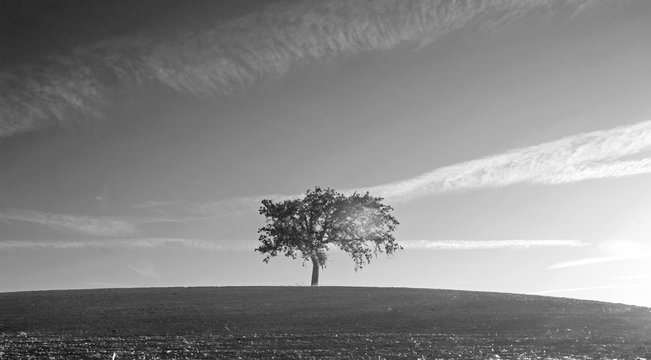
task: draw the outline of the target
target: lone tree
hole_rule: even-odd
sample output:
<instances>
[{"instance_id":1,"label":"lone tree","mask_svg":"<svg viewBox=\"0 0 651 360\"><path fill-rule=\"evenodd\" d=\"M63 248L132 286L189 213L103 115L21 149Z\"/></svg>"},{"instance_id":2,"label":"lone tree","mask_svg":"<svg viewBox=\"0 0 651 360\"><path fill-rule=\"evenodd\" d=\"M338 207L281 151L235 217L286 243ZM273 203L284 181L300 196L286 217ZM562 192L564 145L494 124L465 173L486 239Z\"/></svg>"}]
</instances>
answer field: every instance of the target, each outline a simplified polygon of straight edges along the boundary
<instances>
[{"instance_id":1,"label":"lone tree","mask_svg":"<svg viewBox=\"0 0 651 360\"><path fill-rule=\"evenodd\" d=\"M261 245L255 250L267 256L262 260L268 263L270 258L281 253L296 260L299 255L305 262L312 261L312 286L318 285L319 269L325 267L329 246L335 246L348 253L354 261L356 271L361 268L379 253L392 254L403 247L397 244L392 234L399 222L391 215L392 207L382 204L383 198L371 196L368 192L361 194L356 192L349 196L336 192L332 189L316 187L308 190L303 198L275 202L264 199L258 213L266 217L266 225L258 230Z\"/></svg>"}]
</instances>

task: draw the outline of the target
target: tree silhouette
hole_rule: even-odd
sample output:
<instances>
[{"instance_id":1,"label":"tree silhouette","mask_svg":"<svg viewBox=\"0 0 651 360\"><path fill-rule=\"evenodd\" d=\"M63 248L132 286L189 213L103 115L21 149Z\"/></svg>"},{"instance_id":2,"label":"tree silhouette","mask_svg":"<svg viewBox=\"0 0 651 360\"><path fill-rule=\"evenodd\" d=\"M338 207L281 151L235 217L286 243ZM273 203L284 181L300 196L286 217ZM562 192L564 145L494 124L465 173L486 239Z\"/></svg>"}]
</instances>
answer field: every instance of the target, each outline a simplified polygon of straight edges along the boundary
<instances>
[{"instance_id":1,"label":"tree silhouette","mask_svg":"<svg viewBox=\"0 0 651 360\"><path fill-rule=\"evenodd\" d=\"M329 246L335 246L348 253L354 261L356 271L360 269L379 253L393 254L397 250L403 248L396 241L392 233L399 223L391 213L392 207L382 204L383 198L371 196L368 192L361 194L356 192L348 196L329 188L323 189L317 187L307 190L303 198L275 202L264 199L258 213L266 217L266 225L258 230L261 245L255 250L267 256L262 260L267 263L270 258L280 253L295 260L299 255L305 262L311 261L313 266L311 285L318 286L319 269L325 267Z\"/></svg>"}]
</instances>

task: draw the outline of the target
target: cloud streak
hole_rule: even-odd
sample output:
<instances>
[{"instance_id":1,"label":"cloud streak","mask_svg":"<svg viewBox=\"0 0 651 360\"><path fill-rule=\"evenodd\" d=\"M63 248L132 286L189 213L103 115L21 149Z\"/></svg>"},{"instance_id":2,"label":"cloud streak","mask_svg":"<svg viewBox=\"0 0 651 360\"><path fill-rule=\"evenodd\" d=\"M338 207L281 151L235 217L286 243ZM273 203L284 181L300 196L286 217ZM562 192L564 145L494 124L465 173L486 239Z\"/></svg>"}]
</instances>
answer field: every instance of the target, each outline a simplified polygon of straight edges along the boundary
<instances>
[{"instance_id":1,"label":"cloud streak","mask_svg":"<svg viewBox=\"0 0 651 360\"><path fill-rule=\"evenodd\" d=\"M101 117L103 108L120 89L150 83L161 84L177 91L205 99L222 97L250 89L263 80L280 78L298 66L352 55L367 51L385 51L407 43L415 47L431 43L456 30L467 29L483 31L525 16L564 14L572 16L592 0L540 0L536 1L502 0L469 1L393 0L358 1L336 0L318 1L296 1L275 3L240 17L196 29L179 23L173 37L144 32L78 47L70 54L51 56L42 62L2 69L0 73L0 138L48 128L73 126L82 120Z\"/></svg>"},{"instance_id":2,"label":"cloud streak","mask_svg":"<svg viewBox=\"0 0 651 360\"><path fill-rule=\"evenodd\" d=\"M589 179L614 178L651 173L651 157L633 160L626 158L651 151L651 120L632 125L623 126L607 130L594 131L571 136L538 145L508 151L504 153L437 169L407 180L359 189L396 201L404 201L419 196L466 190L503 187L520 183L551 185L572 183Z\"/></svg>"},{"instance_id":3,"label":"cloud streak","mask_svg":"<svg viewBox=\"0 0 651 360\"><path fill-rule=\"evenodd\" d=\"M400 243L405 249L434 250L480 250L503 249L527 249L545 247L584 247L589 245L584 242L576 240L539 240L533 239L531 240L439 240L415 240L401 241Z\"/></svg>"},{"instance_id":4,"label":"cloud streak","mask_svg":"<svg viewBox=\"0 0 651 360\"><path fill-rule=\"evenodd\" d=\"M231 240L213 240L178 238L145 238L119 239L99 239L52 241L0 241L0 250L21 249L90 249L94 248L113 249L136 248L153 248L167 246L179 246L196 249L209 250L246 250L251 251L259 245L256 241ZM433 250L474 250L531 249L545 247L580 247L589 246L585 242L574 240L534 240L414 240L400 241L401 245L406 249Z\"/></svg>"},{"instance_id":5,"label":"cloud streak","mask_svg":"<svg viewBox=\"0 0 651 360\"><path fill-rule=\"evenodd\" d=\"M601 241L599 248L606 256L590 257L562 262L550 265L547 269L562 269L589 265L623 261L631 261L651 257L651 246L643 242L619 239Z\"/></svg>"},{"instance_id":6,"label":"cloud streak","mask_svg":"<svg viewBox=\"0 0 651 360\"><path fill-rule=\"evenodd\" d=\"M591 179L610 179L651 173L651 120L618 127L612 129L587 132L532 146L511 150L503 153L439 168L409 179L381 185L342 190L346 193L368 191L375 196L383 197L390 203L406 202L419 197L446 193L484 189L499 188L522 183L546 185L568 184ZM181 202L152 202L138 205L138 207L161 211L166 211L197 215L209 215L218 217L251 213L257 210L262 199L282 200L299 197L303 194L280 195L274 194L257 196L232 198L214 202L201 203Z\"/></svg>"},{"instance_id":7,"label":"cloud streak","mask_svg":"<svg viewBox=\"0 0 651 360\"><path fill-rule=\"evenodd\" d=\"M132 221L125 218L83 216L63 214L56 214L38 211L11 209L0 209L0 220L7 221L17 221L38 224L59 230L68 230L90 235L99 236L133 236L138 234L137 225Z\"/></svg>"},{"instance_id":8,"label":"cloud streak","mask_svg":"<svg viewBox=\"0 0 651 360\"><path fill-rule=\"evenodd\" d=\"M100 237L132 237L142 235L141 225L146 224L190 222L216 218L218 215L184 216L171 217L169 216L147 217L121 217L99 216L89 216L66 214L58 214L32 210L12 209L0 209L0 222L10 225L15 221L37 224L61 231L73 231L78 233Z\"/></svg>"},{"instance_id":9,"label":"cloud streak","mask_svg":"<svg viewBox=\"0 0 651 360\"><path fill-rule=\"evenodd\" d=\"M504 187L521 183L549 185L567 184L590 179L616 178L651 173L651 120L612 129L588 132L533 146L513 150L503 153L436 169L413 178L382 185L344 190L345 193L369 191L372 195L382 197L393 203L404 202L419 197L451 192ZM159 216L134 218L96 217L48 213L36 211L8 209L0 210L0 221L21 221L34 223L61 230L70 230L89 235L111 237L139 236L139 225L151 223L198 221L202 220L252 213L257 210L262 199L282 200L301 196L301 194L283 195L272 194L257 196L230 198L215 202L199 203L176 201L151 201L133 207L155 211Z\"/></svg>"},{"instance_id":10,"label":"cloud streak","mask_svg":"<svg viewBox=\"0 0 651 360\"><path fill-rule=\"evenodd\" d=\"M4 250L23 249L60 249L64 250L87 249L126 249L133 248L148 249L166 246L180 246L188 248L206 250L248 250L252 251L257 245L253 242L230 240L210 240L196 239L174 238L135 238L133 239L95 239L55 241L24 241L20 240L0 241L0 251Z\"/></svg>"},{"instance_id":11,"label":"cloud streak","mask_svg":"<svg viewBox=\"0 0 651 360\"><path fill-rule=\"evenodd\" d=\"M557 263L549 266L548 269L552 270L556 269L560 269L576 267L597 264L612 262L623 261L628 261L636 259L640 259L648 256L645 255L639 256L634 256L631 255L627 256L612 256L596 257L586 258L580 259Z\"/></svg>"}]
</instances>

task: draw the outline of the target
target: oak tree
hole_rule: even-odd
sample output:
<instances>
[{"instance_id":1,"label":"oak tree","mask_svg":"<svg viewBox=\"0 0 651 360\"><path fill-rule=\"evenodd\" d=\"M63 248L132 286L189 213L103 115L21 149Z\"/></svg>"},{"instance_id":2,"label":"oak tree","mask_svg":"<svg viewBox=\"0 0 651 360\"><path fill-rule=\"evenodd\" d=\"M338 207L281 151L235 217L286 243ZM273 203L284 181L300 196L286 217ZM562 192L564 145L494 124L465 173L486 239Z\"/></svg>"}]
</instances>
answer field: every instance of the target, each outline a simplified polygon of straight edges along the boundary
<instances>
[{"instance_id":1,"label":"oak tree","mask_svg":"<svg viewBox=\"0 0 651 360\"><path fill-rule=\"evenodd\" d=\"M266 225L258 229L260 245L255 251L265 254L264 263L280 253L295 259L300 256L304 262L312 261L312 286L318 285L319 269L326 267L327 253L331 246L337 247L350 255L355 264L355 270L360 269L379 253L393 254L397 250L402 249L393 236L393 232L399 223L391 213L393 208L382 203L383 198L371 196L368 192L363 194L356 192L348 196L329 188L316 187L308 190L303 198L293 199L276 202L264 199L258 212L266 218Z\"/></svg>"}]
</instances>

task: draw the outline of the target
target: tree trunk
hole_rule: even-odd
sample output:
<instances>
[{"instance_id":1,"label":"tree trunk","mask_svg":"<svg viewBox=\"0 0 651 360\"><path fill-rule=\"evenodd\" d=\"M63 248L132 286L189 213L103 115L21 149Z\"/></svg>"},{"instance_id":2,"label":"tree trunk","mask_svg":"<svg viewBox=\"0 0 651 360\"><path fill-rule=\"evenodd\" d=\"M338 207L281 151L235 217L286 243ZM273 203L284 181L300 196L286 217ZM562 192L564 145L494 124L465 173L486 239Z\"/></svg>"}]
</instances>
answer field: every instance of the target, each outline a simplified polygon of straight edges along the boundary
<instances>
[{"instance_id":1,"label":"tree trunk","mask_svg":"<svg viewBox=\"0 0 651 360\"><path fill-rule=\"evenodd\" d=\"M312 271L311 286L318 286L319 270L320 265L319 264L318 258L314 256L311 257L313 266Z\"/></svg>"}]
</instances>

